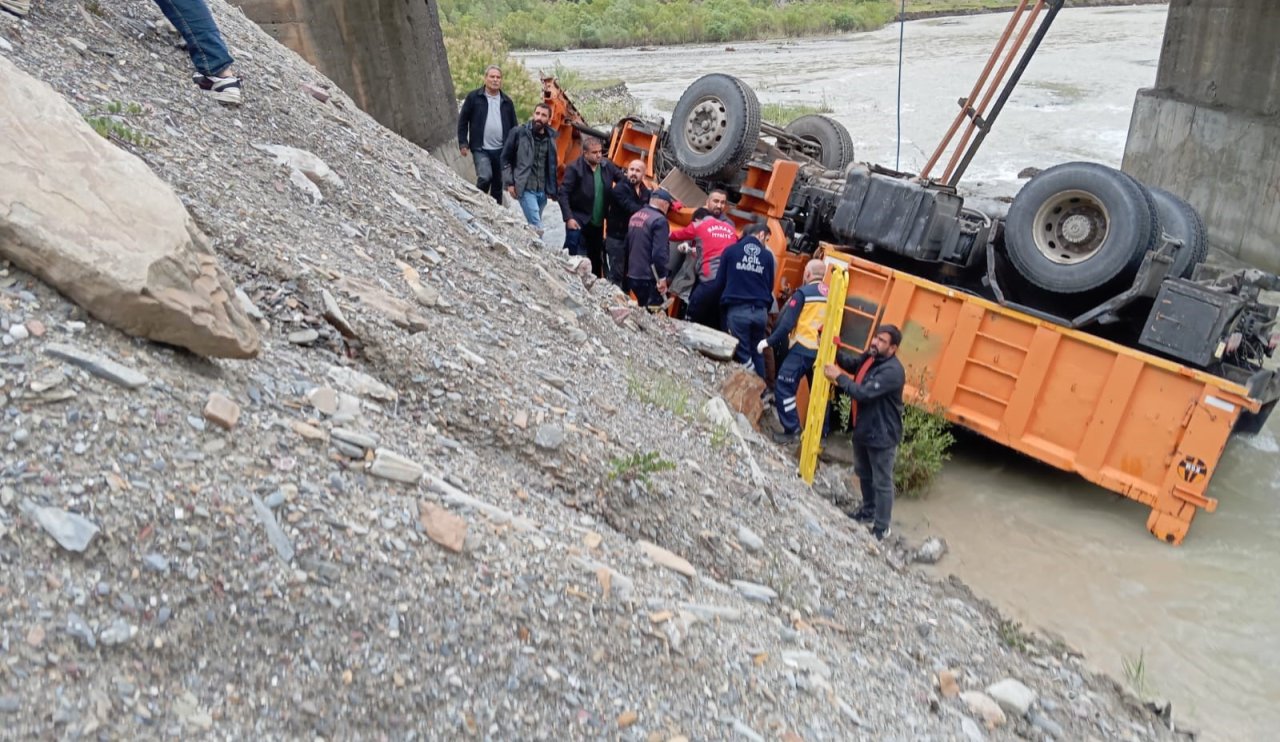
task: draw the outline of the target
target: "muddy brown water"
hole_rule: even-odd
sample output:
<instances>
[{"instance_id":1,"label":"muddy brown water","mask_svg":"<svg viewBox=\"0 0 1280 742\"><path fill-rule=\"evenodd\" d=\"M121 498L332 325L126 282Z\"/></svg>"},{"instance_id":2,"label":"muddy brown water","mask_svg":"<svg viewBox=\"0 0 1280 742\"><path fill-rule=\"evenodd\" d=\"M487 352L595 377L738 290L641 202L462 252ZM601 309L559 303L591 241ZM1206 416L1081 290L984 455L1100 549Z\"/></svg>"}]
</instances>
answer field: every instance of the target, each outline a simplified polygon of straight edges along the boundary
<instances>
[{"instance_id":1,"label":"muddy brown water","mask_svg":"<svg viewBox=\"0 0 1280 742\"><path fill-rule=\"evenodd\" d=\"M1217 513L1198 516L1183 547L1164 546L1145 531L1146 508L975 437L963 440L926 500L899 503L896 526L911 540L941 534L952 546L938 573L954 573L1024 626L1052 631L1085 653L1091 664L1126 683L1125 661L1143 660L1146 693L1173 700L1175 717L1201 729L1206 740L1270 739L1280 725L1280 584L1280 416L1259 435L1231 441L1209 491L1221 501ZM1154 82L1166 12L1161 6L1064 10L971 169L966 185L984 193L1015 193L1019 169L1081 158L1119 165L1136 90ZM695 47L520 54L529 68L551 70L557 62L590 78L620 78L651 113L667 115L687 85L706 72L734 73L753 87L763 103L824 104L852 132L859 159L894 165L898 32L897 26L872 33L832 38ZM998 14L907 23L903 85L901 168L918 170L955 114L957 98L967 94L1008 16Z\"/></svg>"}]
</instances>

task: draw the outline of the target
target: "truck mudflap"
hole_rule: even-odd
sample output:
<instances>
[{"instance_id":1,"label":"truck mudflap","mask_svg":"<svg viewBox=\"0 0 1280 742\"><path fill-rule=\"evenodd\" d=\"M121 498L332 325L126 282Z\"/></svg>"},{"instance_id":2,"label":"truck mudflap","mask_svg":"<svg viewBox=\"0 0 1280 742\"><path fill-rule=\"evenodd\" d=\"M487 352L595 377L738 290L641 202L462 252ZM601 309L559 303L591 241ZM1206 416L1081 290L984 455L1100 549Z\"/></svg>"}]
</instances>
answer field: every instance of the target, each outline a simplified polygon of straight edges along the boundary
<instances>
[{"instance_id":1,"label":"truck mudflap","mask_svg":"<svg viewBox=\"0 0 1280 742\"><path fill-rule=\"evenodd\" d=\"M1166 543L1181 544L1199 510L1214 511L1218 501L1206 493L1230 436L1246 415L1261 416L1274 397L1276 384L1274 374L1241 384L1018 311L827 247L828 284L838 290L844 282L843 301L830 301L823 336L853 348L864 349L877 325L888 321L904 331L899 355L907 370L906 399L936 410L952 422L1062 470L1074 472L1097 485L1151 507L1147 530ZM800 472L811 483L830 386L816 367L801 451Z\"/></svg>"}]
</instances>

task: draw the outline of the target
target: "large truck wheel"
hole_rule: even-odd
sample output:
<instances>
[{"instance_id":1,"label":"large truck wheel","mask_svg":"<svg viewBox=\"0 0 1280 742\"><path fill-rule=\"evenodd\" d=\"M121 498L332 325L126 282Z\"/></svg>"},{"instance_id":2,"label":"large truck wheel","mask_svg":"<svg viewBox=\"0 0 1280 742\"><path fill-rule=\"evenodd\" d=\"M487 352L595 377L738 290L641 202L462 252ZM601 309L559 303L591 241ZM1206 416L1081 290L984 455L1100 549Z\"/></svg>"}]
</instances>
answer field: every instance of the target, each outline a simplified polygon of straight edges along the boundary
<instances>
[{"instance_id":1,"label":"large truck wheel","mask_svg":"<svg viewBox=\"0 0 1280 742\"><path fill-rule=\"evenodd\" d=\"M820 151L818 161L829 170L842 170L855 160L854 147L850 133L842 124L826 116L815 114L807 114L797 118L785 127L786 133L817 146Z\"/></svg>"},{"instance_id":2,"label":"large truck wheel","mask_svg":"<svg viewBox=\"0 0 1280 742\"><path fill-rule=\"evenodd\" d=\"M705 178L731 173L744 165L754 150L759 138L761 115L759 102L751 88L729 75L709 74L692 83L682 95L674 110L669 136L678 166L690 177Z\"/></svg>"},{"instance_id":3,"label":"large truck wheel","mask_svg":"<svg viewBox=\"0 0 1280 742\"><path fill-rule=\"evenodd\" d=\"M1206 232L1202 219L1194 207L1178 196L1160 188L1150 187L1149 190L1157 207L1161 229L1171 237L1182 241L1183 246L1177 253L1168 275L1175 278L1190 278L1196 266L1206 259L1208 249Z\"/></svg>"},{"instance_id":4,"label":"large truck wheel","mask_svg":"<svg viewBox=\"0 0 1280 742\"><path fill-rule=\"evenodd\" d=\"M1017 194L1009 209L1005 233L1006 252L1018 273L1033 285L1055 293L1070 294L1088 291L1135 273L1146 251L1155 245L1160 233L1156 207L1147 188L1118 170L1094 163L1072 162L1048 168L1031 179Z\"/></svg>"}]
</instances>

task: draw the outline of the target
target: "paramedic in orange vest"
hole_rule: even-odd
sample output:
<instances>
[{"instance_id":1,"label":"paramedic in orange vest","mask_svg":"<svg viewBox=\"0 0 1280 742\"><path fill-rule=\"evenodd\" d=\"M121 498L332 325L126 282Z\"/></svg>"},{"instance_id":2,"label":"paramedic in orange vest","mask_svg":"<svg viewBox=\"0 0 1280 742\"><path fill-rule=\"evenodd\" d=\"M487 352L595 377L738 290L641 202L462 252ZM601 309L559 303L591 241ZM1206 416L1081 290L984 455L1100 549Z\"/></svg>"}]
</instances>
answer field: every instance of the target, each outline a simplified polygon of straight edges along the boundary
<instances>
[{"instance_id":1,"label":"paramedic in orange vest","mask_svg":"<svg viewBox=\"0 0 1280 742\"><path fill-rule=\"evenodd\" d=\"M817 355L820 330L823 324L826 298L821 282L825 272L824 262L815 259L808 262L803 273L804 284L794 292L783 308L771 335L759 343L757 349L761 352L767 347L779 347L785 339L790 345L776 375L775 400L777 415L783 429L772 437L776 442L786 445L795 443L800 429L796 397L799 382L802 377L809 377Z\"/></svg>"},{"instance_id":2,"label":"paramedic in orange vest","mask_svg":"<svg viewBox=\"0 0 1280 742\"><path fill-rule=\"evenodd\" d=\"M824 376L838 386L839 390L852 398L850 416L856 472L860 482L862 504L853 516L858 522L871 523L871 534L880 541L889 536L894 494L893 470L898 446L902 438L903 392L905 381L905 370L896 354L902 338L897 326L885 324L878 326L865 353L855 357L843 352L837 358L837 363L824 366Z\"/></svg>"}]
</instances>

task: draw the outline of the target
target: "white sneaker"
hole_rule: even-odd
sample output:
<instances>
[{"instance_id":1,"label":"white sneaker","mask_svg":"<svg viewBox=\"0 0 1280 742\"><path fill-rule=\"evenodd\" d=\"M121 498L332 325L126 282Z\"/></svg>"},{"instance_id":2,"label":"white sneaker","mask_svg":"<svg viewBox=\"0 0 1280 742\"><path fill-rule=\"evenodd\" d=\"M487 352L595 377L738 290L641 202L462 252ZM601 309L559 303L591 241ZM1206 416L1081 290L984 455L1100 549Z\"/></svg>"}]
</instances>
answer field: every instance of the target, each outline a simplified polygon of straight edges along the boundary
<instances>
[{"instance_id":1,"label":"white sneaker","mask_svg":"<svg viewBox=\"0 0 1280 742\"><path fill-rule=\"evenodd\" d=\"M193 77L193 82L203 90L211 92L214 99L220 103L231 106L239 106L242 101L242 80L235 76L220 77L216 76L209 76L196 73Z\"/></svg>"}]
</instances>

